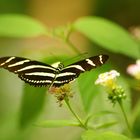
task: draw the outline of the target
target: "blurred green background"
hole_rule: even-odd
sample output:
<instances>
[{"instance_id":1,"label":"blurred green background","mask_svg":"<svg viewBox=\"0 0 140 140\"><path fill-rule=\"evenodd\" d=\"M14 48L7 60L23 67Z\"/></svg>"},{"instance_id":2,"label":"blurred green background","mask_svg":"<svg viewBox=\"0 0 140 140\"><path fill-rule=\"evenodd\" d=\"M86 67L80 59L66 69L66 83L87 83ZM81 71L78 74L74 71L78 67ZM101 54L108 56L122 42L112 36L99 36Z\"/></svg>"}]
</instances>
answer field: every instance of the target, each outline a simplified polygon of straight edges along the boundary
<instances>
[{"instance_id":1,"label":"blurred green background","mask_svg":"<svg viewBox=\"0 0 140 140\"><path fill-rule=\"evenodd\" d=\"M0 15L5 14L24 14L30 16L39 21L43 24L49 29L64 25L73 22L79 18L85 16L99 16L113 21L122 26L129 31L132 27L140 25L140 0L119 0L115 1L111 0L66 0L28 0L0 0ZM76 140L80 139L80 134L83 131L79 128L68 127L62 128L41 128L35 127L31 125L27 128L20 128L18 123L19 117L21 107L22 108L24 97L23 91L26 90L28 91L28 87L23 87L24 82L17 78L17 76L12 74L2 69L0 71L0 136L0 140L55 140L56 138L59 140ZM19 56L37 60L45 60L46 63L48 57L52 57L56 58L61 55L68 56L72 58L77 55L73 50L60 40L49 37L44 36L24 38L9 38L0 36L0 56ZM128 64L134 63L134 59L128 57L117 53L113 53L100 47L100 46L90 41L84 36L79 33L75 33L71 35L71 40L82 54L86 52L92 54L105 53L109 54L111 61L113 64L114 68L119 69L125 76L126 74L125 70ZM41 112L40 119L58 119L71 118L71 115L64 105L61 109L56 102L56 99L46 93L38 102L36 106L40 105L42 109L39 113ZM132 94L133 103L134 105L139 94L137 94L138 91L134 90L135 96L134 98ZM26 109L33 104L27 101L27 105ZM46 90L44 89L40 89L33 91L35 89L32 89L32 92L39 92L39 90ZM31 95L34 98L38 98L38 95ZM76 95L75 100L81 102L77 99L79 95ZM78 108L76 105L77 110L81 107L79 102Z\"/></svg>"}]
</instances>

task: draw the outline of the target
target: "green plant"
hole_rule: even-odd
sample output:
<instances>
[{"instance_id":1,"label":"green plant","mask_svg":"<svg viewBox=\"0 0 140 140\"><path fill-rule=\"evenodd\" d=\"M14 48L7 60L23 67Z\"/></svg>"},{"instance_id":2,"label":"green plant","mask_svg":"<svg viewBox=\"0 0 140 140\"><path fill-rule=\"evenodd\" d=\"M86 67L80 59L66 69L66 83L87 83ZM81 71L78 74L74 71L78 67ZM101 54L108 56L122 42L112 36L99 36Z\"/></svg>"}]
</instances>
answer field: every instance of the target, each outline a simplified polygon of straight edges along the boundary
<instances>
[{"instance_id":1,"label":"green plant","mask_svg":"<svg viewBox=\"0 0 140 140\"><path fill-rule=\"evenodd\" d=\"M107 102L106 99L104 90L100 87L93 84L99 73L110 69L114 69L114 66L109 61L106 65L99 69L82 74L77 80L78 82L77 86L73 86L75 94L79 94L81 101L81 105L83 109L82 120L77 114L81 112L75 112L70 103L73 98L64 97L65 104L66 104L73 115L75 119L69 120L53 120L37 121L37 120L46 100L45 101L45 97L46 88L36 88L24 85L22 105L20 112L18 124L20 130L26 130L30 126L34 124L34 127L43 127L47 128L54 127L52 128L58 127L71 126L80 127L84 129L82 136L82 140L99 139L109 139L124 140L128 140L132 138L139 137L137 133L134 132L140 130L140 125L136 125L135 121L139 122L138 116L140 115L138 103L133 110L131 107L131 100L130 96L131 92L130 89L132 85L127 77L122 74L119 80L124 90L127 95L127 98L123 100L123 107L121 100L117 100L120 106L123 113L122 118L121 115L120 109ZM124 29L118 25L112 22L102 18L98 17L84 17L68 25L52 29L47 28L41 23L31 18L24 15L0 15L0 36L5 37L26 38L33 37L37 37L41 35L59 39L66 44L79 56L80 52L70 39L71 34L78 31L84 35L90 40L106 50L114 54L118 53L127 57L135 59L139 58L140 54L138 42L132 38L130 34ZM64 60L64 56L60 56L60 60ZM50 62L54 61L54 58L50 58ZM119 132L115 131L119 128ZM112 99L112 96L109 97ZM113 129L111 132L111 128Z\"/></svg>"}]
</instances>

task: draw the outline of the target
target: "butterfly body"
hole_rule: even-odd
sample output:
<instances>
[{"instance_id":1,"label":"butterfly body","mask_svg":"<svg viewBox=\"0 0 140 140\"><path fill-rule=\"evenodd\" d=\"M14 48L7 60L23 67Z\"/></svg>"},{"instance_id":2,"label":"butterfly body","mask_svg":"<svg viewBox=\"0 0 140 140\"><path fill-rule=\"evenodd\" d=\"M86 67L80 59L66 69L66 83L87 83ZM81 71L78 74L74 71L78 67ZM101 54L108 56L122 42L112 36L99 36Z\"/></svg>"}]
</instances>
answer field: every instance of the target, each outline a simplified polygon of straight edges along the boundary
<instances>
[{"instance_id":1,"label":"butterfly body","mask_svg":"<svg viewBox=\"0 0 140 140\"><path fill-rule=\"evenodd\" d=\"M103 64L107 61L108 57L107 55L97 55L77 62L67 66L68 67L63 67L65 66L61 63L58 64L58 67L54 67L54 65L50 65L40 62L28 59L27 58L17 57L11 56L13 57L1 57L0 60L0 67L1 67L8 70L13 73L18 74L18 77L22 80L31 85L36 86L45 86L52 85L58 87L59 87L76 79L81 73L85 72L102 65Z\"/></svg>"}]
</instances>

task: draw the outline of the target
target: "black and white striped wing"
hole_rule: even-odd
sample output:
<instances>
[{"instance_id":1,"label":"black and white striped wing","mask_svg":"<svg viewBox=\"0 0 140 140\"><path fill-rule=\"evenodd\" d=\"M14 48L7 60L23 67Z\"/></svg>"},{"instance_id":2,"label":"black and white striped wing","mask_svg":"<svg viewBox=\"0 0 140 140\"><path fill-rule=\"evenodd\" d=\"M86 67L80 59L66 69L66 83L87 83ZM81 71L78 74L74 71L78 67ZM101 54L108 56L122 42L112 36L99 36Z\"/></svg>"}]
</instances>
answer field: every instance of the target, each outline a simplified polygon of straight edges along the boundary
<instances>
[{"instance_id":1,"label":"black and white striped wing","mask_svg":"<svg viewBox=\"0 0 140 140\"><path fill-rule=\"evenodd\" d=\"M13 73L18 74L18 77L27 83L34 86L46 86L50 84L51 84L55 77L56 69L49 65L36 61L34 61L29 59L18 57L4 57L0 58L0 67L1 67L8 70Z\"/></svg>"},{"instance_id":2,"label":"black and white striped wing","mask_svg":"<svg viewBox=\"0 0 140 140\"><path fill-rule=\"evenodd\" d=\"M65 83L69 83L69 82L74 80L76 78L82 73L86 71L90 71L90 70L102 65L108 60L108 55L99 55L97 56L91 57L77 62L70 65L69 65L61 70L60 69L60 73L56 75L56 78L53 85L56 86L64 85Z\"/></svg>"}]
</instances>

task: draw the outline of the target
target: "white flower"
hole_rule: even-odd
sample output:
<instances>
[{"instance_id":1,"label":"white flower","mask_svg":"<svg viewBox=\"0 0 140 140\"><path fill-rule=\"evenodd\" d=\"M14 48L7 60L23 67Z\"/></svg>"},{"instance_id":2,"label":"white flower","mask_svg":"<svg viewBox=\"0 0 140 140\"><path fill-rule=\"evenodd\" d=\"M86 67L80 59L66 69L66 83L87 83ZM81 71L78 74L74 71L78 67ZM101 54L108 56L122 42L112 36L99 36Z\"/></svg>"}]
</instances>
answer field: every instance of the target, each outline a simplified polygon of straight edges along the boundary
<instances>
[{"instance_id":1,"label":"white flower","mask_svg":"<svg viewBox=\"0 0 140 140\"><path fill-rule=\"evenodd\" d=\"M95 82L95 84L98 84L112 88L116 85L115 84L116 77L120 76L120 72L119 74L116 70L111 70L110 72L106 72L99 75L98 78Z\"/></svg>"},{"instance_id":2,"label":"white flower","mask_svg":"<svg viewBox=\"0 0 140 140\"><path fill-rule=\"evenodd\" d=\"M111 70L111 71L103 73L99 75L97 81L96 79L95 84L99 84L105 86L106 88L107 93L108 91L108 99L114 104L119 101L121 101L121 100L126 98L126 93L125 95L123 87L117 84L116 82L116 78L121 75L119 74L121 73L119 73L115 70Z\"/></svg>"},{"instance_id":3,"label":"white flower","mask_svg":"<svg viewBox=\"0 0 140 140\"><path fill-rule=\"evenodd\" d=\"M128 66L127 71L127 73L131 75L137 79L140 80L140 60L138 60L137 59L136 64L132 64Z\"/></svg>"}]
</instances>

